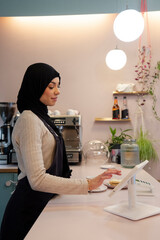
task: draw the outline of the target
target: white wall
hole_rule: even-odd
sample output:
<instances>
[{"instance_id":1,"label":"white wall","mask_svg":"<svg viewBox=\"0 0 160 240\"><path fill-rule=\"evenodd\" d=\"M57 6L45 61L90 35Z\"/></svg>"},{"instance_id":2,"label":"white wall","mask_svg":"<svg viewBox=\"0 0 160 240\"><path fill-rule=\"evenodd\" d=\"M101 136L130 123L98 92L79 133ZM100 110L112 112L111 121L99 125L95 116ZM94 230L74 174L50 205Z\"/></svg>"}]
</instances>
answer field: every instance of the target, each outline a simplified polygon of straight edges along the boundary
<instances>
[{"instance_id":1,"label":"white wall","mask_svg":"<svg viewBox=\"0 0 160 240\"><path fill-rule=\"evenodd\" d=\"M130 112L131 123L95 123L95 117L111 117L111 110L113 103L113 97L112 93L115 89L118 83L124 83L135 82L134 66L138 60L138 50L139 40L129 43L123 43L115 37L112 27L116 14L103 14L101 15L63 16L36 18L25 17L27 18L0 18L0 57L0 101L16 101L16 97L25 71L28 66L35 62L46 62L56 68L61 74L62 80L61 93L56 106L51 110L58 109L64 114L68 108L78 109L82 115L83 123L83 144L88 141L94 139L107 140L109 133L109 125L118 129L133 128L136 108L137 109L136 96L128 96L128 104ZM160 16L159 12L149 12L149 18L150 32L152 48L152 69L160 58L159 51L160 33L159 29L160 21ZM105 63L105 57L108 51L115 48L117 46L126 52L128 59L126 66L121 71L113 71L108 68ZM158 141L160 140L159 128L160 122L155 119L152 113L151 104L151 98L147 96L147 101L144 107L145 121L146 128L148 129L152 138ZM149 170L153 176L160 180L160 166L153 164ZM146 44L146 29L142 38L142 43ZM119 105L122 106L122 97L119 97ZM159 94L157 95L158 101L158 108L160 104ZM156 144L157 151L160 153L158 144Z\"/></svg>"}]
</instances>

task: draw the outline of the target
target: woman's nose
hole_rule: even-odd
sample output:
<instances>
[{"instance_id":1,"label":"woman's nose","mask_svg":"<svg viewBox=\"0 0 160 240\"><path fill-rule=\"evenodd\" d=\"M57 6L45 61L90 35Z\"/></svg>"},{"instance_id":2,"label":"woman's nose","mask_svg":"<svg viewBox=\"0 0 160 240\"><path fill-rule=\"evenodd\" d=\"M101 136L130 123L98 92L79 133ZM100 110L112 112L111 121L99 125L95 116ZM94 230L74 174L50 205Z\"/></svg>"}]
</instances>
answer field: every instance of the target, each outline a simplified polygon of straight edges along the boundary
<instances>
[{"instance_id":1,"label":"woman's nose","mask_svg":"<svg viewBox=\"0 0 160 240\"><path fill-rule=\"evenodd\" d=\"M58 87L55 89L55 94L58 95L60 94L60 91Z\"/></svg>"}]
</instances>

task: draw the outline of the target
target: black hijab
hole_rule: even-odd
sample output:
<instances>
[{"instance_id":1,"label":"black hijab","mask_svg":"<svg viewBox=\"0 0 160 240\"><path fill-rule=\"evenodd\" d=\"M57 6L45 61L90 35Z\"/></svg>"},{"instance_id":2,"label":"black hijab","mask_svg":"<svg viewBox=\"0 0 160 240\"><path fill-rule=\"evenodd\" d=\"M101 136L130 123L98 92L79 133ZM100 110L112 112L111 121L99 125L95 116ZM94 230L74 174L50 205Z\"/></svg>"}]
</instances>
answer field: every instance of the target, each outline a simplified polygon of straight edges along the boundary
<instances>
[{"instance_id":1,"label":"black hijab","mask_svg":"<svg viewBox=\"0 0 160 240\"><path fill-rule=\"evenodd\" d=\"M46 105L45 105L39 100L48 85L51 81L53 79L57 77L58 77L60 82L60 76L58 72L51 66L47 64L43 63L36 63L29 66L26 71L23 78L22 84L19 91L17 101L17 107L20 113L21 113L25 110L30 110L34 113L41 119L45 120L52 128L59 136L60 134L58 130L48 115L48 109Z\"/></svg>"},{"instance_id":2,"label":"black hijab","mask_svg":"<svg viewBox=\"0 0 160 240\"><path fill-rule=\"evenodd\" d=\"M59 74L54 68L47 64L43 63L36 63L34 64L29 66L26 71L18 94L17 106L20 113L21 113L25 110L30 110L38 116L43 122L50 131L53 135L53 133L52 129L57 133L61 142L62 150L61 148L62 154L61 153L63 164L59 161L57 165L56 166L56 171L61 172L62 170L62 174L57 173L53 175L56 175L61 176L69 178L71 175L71 171L69 167L67 158L66 153L64 141L58 129L54 124L50 117L48 115L48 110L46 105L45 105L39 100L48 85L54 78L58 77L60 83L60 79L61 79Z\"/></svg>"}]
</instances>

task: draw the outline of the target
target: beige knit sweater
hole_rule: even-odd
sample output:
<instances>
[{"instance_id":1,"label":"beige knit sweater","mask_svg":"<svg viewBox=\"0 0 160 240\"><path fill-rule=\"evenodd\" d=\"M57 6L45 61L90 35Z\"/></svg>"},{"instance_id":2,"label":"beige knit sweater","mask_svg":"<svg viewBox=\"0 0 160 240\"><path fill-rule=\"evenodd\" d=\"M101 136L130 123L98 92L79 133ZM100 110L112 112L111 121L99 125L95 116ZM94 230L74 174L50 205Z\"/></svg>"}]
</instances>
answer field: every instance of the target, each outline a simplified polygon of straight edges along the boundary
<instances>
[{"instance_id":1,"label":"beige knit sweater","mask_svg":"<svg viewBox=\"0 0 160 240\"><path fill-rule=\"evenodd\" d=\"M32 189L39 191L61 194L88 194L88 183L86 179L69 179L53 176L46 173L46 169L50 167L52 160L54 156L56 142L53 136L50 132L45 126L43 122L32 112L27 110L21 114L16 123L13 130L12 137L13 145L16 151L17 158L19 167L21 171L20 175L18 177L19 180L26 176L27 176Z\"/></svg>"}]
</instances>

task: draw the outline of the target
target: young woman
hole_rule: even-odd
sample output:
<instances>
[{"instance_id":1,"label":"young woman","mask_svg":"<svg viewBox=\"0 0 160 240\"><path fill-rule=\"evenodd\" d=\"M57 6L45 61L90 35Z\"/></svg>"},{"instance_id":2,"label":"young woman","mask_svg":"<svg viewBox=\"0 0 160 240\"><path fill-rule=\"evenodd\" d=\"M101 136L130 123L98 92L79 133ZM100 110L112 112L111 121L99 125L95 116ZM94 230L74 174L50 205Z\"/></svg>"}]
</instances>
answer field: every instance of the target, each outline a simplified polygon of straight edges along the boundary
<instances>
[{"instance_id":1,"label":"young woman","mask_svg":"<svg viewBox=\"0 0 160 240\"><path fill-rule=\"evenodd\" d=\"M52 67L43 63L35 63L27 68L18 95L17 106L20 113L21 113L14 127L12 136L12 140L17 157L19 170L18 181L17 187L9 201L5 211L1 227L0 236L0 240L20 240L24 239L26 235L46 205L51 198L57 194L87 194L89 190L93 190L101 185L105 179L111 178L113 173L114 174L120 175L120 171L111 169L90 180L82 179L74 179L70 178L71 174L66 155L65 147L63 139L60 133L48 115L48 111L47 106L54 106L60 93L59 89L61 79L59 73Z\"/></svg>"}]
</instances>

